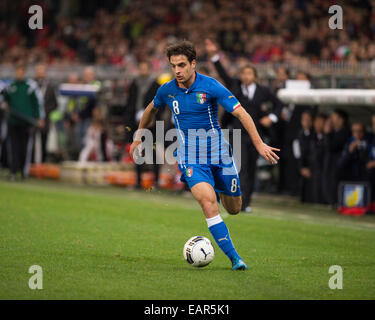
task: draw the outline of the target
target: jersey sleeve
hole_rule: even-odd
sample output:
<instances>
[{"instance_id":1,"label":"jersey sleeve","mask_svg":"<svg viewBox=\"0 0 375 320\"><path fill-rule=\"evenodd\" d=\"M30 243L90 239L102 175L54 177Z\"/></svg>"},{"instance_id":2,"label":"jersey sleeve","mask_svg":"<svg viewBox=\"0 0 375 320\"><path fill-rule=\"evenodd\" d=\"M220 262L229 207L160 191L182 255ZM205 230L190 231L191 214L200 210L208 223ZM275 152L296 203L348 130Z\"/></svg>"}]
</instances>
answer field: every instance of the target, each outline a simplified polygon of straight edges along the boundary
<instances>
[{"instance_id":1,"label":"jersey sleeve","mask_svg":"<svg viewBox=\"0 0 375 320\"><path fill-rule=\"evenodd\" d=\"M154 108L159 109L165 106L166 104L164 97L164 86L160 86L162 87L159 87L153 100Z\"/></svg>"},{"instance_id":2,"label":"jersey sleeve","mask_svg":"<svg viewBox=\"0 0 375 320\"><path fill-rule=\"evenodd\" d=\"M215 98L217 103L223 106L223 107L226 111L231 113L232 112L240 106L240 103L236 97L225 87L219 82L216 79L212 87L212 93Z\"/></svg>"}]
</instances>

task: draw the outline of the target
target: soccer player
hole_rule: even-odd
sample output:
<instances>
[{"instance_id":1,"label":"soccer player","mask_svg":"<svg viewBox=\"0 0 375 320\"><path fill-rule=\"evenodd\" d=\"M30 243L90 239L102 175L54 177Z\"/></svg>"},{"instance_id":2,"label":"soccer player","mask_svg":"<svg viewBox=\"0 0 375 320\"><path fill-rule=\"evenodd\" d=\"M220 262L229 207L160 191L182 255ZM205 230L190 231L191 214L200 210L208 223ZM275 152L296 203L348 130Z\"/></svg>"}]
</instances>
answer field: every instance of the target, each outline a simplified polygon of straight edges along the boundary
<instances>
[{"instance_id":1,"label":"soccer player","mask_svg":"<svg viewBox=\"0 0 375 320\"><path fill-rule=\"evenodd\" d=\"M139 129L147 128L152 124L156 113L160 108L167 106L171 109L178 134L179 146L177 152L177 160L182 173L181 181L187 183L194 197L199 203L205 216L210 231L217 244L232 262L232 270L248 270L247 266L235 249L229 234L228 228L220 216L217 201L220 199L225 209L231 214L239 214L241 207L241 194L239 177L229 144L223 136L218 121L218 104L222 105L226 111L231 113L240 120L250 136L259 154L272 164L276 164L279 158L274 151L280 151L265 144L260 137L251 117L240 104L234 95L215 79L196 72L196 52L193 44L188 41L183 41L167 47L167 55L174 74L175 78L161 86L158 90L153 100L146 108L139 125ZM203 155L200 148L190 134L192 129L209 133L210 138L207 147L210 152ZM132 158L135 150L141 146L141 130L137 130L130 151ZM194 153L198 149L198 153L194 155Z\"/></svg>"}]
</instances>

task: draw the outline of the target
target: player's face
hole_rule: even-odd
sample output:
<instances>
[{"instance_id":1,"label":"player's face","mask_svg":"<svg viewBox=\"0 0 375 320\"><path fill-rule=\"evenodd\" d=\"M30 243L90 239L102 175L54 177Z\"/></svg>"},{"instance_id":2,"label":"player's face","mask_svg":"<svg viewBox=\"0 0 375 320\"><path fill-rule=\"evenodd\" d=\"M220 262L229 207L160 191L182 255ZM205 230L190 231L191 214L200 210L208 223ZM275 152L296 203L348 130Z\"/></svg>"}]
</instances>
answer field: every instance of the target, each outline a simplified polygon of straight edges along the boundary
<instances>
[{"instance_id":1,"label":"player's face","mask_svg":"<svg viewBox=\"0 0 375 320\"><path fill-rule=\"evenodd\" d=\"M240 79L243 84L247 86L255 82L256 78L254 71L252 68L245 68L241 71L240 75Z\"/></svg>"},{"instance_id":2,"label":"player's face","mask_svg":"<svg viewBox=\"0 0 375 320\"><path fill-rule=\"evenodd\" d=\"M184 84L189 83L189 82L192 78L194 74L196 65L196 61L194 60L190 63L185 55L176 55L170 57L170 63L175 77L178 83Z\"/></svg>"}]
</instances>

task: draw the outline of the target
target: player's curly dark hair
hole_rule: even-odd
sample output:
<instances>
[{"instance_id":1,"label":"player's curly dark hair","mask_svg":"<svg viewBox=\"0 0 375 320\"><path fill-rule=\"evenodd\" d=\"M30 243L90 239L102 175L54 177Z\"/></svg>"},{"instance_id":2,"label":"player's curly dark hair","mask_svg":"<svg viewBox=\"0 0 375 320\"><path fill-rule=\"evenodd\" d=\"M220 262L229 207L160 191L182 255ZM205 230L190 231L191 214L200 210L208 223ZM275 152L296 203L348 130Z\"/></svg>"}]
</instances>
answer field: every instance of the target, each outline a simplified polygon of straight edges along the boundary
<instances>
[{"instance_id":1,"label":"player's curly dark hair","mask_svg":"<svg viewBox=\"0 0 375 320\"><path fill-rule=\"evenodd\" d=\"M196 51L194 46L190 41L186 40L182 40L167 47L166 49L166 53L169 60L171 56L178 55L185 55L190 63L194 60L196 60Z\"/></svg>"}]
</instances>

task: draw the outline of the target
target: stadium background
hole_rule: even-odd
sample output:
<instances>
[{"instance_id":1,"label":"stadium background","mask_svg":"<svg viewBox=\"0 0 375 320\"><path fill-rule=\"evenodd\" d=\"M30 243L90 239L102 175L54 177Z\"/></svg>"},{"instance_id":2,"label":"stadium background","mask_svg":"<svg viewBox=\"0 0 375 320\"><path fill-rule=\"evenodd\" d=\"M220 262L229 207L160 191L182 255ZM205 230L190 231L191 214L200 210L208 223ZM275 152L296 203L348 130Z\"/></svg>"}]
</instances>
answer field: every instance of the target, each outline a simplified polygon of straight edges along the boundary
<instances>
[{"instance_id":1,"label":"stadium background","mask_svg":"<svg viewBox=\"0 0 375 320\"><path fill-rule=\"evenodd\" d=\"M236 75L240 67L250 61L257 67L259 83L267 85L275 92L284 87L287 79L307 79L313 88L354 88L369 89L374 87L375 59L375 46L373 42L375 31L375 1L343 1L345 27L342 31L329 29L327 22L329 18L328 9L334 2L320 1L267 1L263 2L237 1L113 1L39 1L43 11L43 30L31 30L28 25L30 1L2 1L0 32L5 35L0 41L0 76L5 86L14 75L14 66L21 61L27 64L27 77L36 78L36 67L43 64L47 69L44 81L52 85L56 93L57 104L53 110L47 110L47 136L51 135L51 123L56 124L57 138L42 157L35 156L35 147L31 172L33 176L61 177L61 167L51 167L51 174L44 173L45 167L39 162L77 161L84 146L83 138L89 125L80 125L81 119L65 125L65 118L72 118L70 108L60 106L70 103L59 94L59 85L64 82L83 83L97 83L101 88L94 101L110 148L103 157L108 161L126 164L126 170L132 169L131 162L126 152L136 125L130 106L129 89L133 80L139 73L139 62L147 61L150 65L152 75L160 85L171 77L164 51L167 45L179 39L188 39L196 45L198 57L198 70L220 79L205 49L205 38L213 39L220 49L222 63L231 75ZM315 114L322 112L329 116L335 106L304 106L300 111L292 104L285 104L279 125L265 135L267 141L283 149L282 156L285 160L283 170L269 168L260 160L257 165L266 169L258 172L257 191L300 196L301 177L298 168L300 159L293 158L293 144L301 132L301 112L306 109ZM372 107L358 106L340 107L350 115L350 122L361 121L368 130L370 145L372 128L371 117L374 113ZM84 183L105 183L106 171L124 167L112 166L104 169L100 180L78 173L78 179L70 170L74 164L65 162L62 167L68 170L62 177ZM119 184L134 185L134 176L121 176ZM2 146L2 164L7 167L6 142L4 136ZM165 174L169 187L179 181ZM75 138L73 132L78 126L85 131ZM143 186L152 187L152 173ZM54 146L61 136L66 145ZM170 117L167 113L163 118L170 128ZM90 122L94 116L91 110L86 120ZM91 69L93 74L85 76L85 69ZM365 176L354 180L369 180ZM163 172L174 171L170 167Z\"/></svg>"},{"instance_id":2,"label":"stadium background","mask_svg":"<svg viewBox=\"0 0 375 320\"><path fill-rule=\"evenodd\" d=\"M184 37L196 44L198 55L198 70L220 79L206 51L205 38L213 39L220 49L221 61L231 75L236 76L241 66L250 61L257 68L260 82L275 92L284 87L287 79L309 79L312 88L373 89L375 85L375 1L227 1L223 0L205 1L172 0L154 1L110 0L102 1L56 0L44 1L2 0L0 6L0 83L1 90L10 83L20 62L26 63L28 77L52 86L58 103L47 112L45 135L53 137L43 160L42 147L36 143L29 178L10 183L7 157L6 115L1 113L0 224L0 299L373 299L375 295L374 252L375 217L362 210L351 212L362 217L342 216L326 204L301 204L301 179L298 159L293 158L293 143L301 133L301 113L307 109L315 115L323 111L329 117L337 105L284 105L280 137L288 135L288 139L280 141L284 159L289 158L289 169L283 172L287 179L280 179L280 167L270 167L263 160L258 162L258 181L251 214L227 215L221 207L221 214L230 227L232 236L250 267L249 273L231 274L224 256L218 251L212 264L204 269L193 269L182 259L181 250L185 241L196 233L210 238L198 204L192 198L178 195L183 189L174 166L161 168L160 182L168 191L153 189L153 167L143 168L143 190L133 190L137 182L136 171L127 151L134 128L134 112L128 114L132 83L139 75L139 62L150 62L152 77L160 84L170 78L170 69L164 53L166 45ZM83 163L77 161L83 148L77 140L83 138L75 129L87 127L69 112L70 95L62 95L60 84L65 83L98 85L100 89L94 100L96 109L90 116L107 136L110 162L91 161ZM366 127L369 140L375 129L374 106L346 105L338 107L349 113L349 122L361 121ZM344 30L331 30L328 26L328 7L334 4L342 5ZM327 285L330 275L328 271L331 265L343 266L344 273L344 290L331 290ZM30 290L28 268L35 264L43 266L44 290ZM39 4L43 9L43 30L31 30L28 26L30 4ZM37 80L37 69L46 66L46 78ZM111 188L108 184L119 184L122 188ZM266 142L272 142L272 136L265 135ZM35 133L41 141L43 130ZM163 118L169 123L167 112Z\"/></svg>"}]
</instances>

